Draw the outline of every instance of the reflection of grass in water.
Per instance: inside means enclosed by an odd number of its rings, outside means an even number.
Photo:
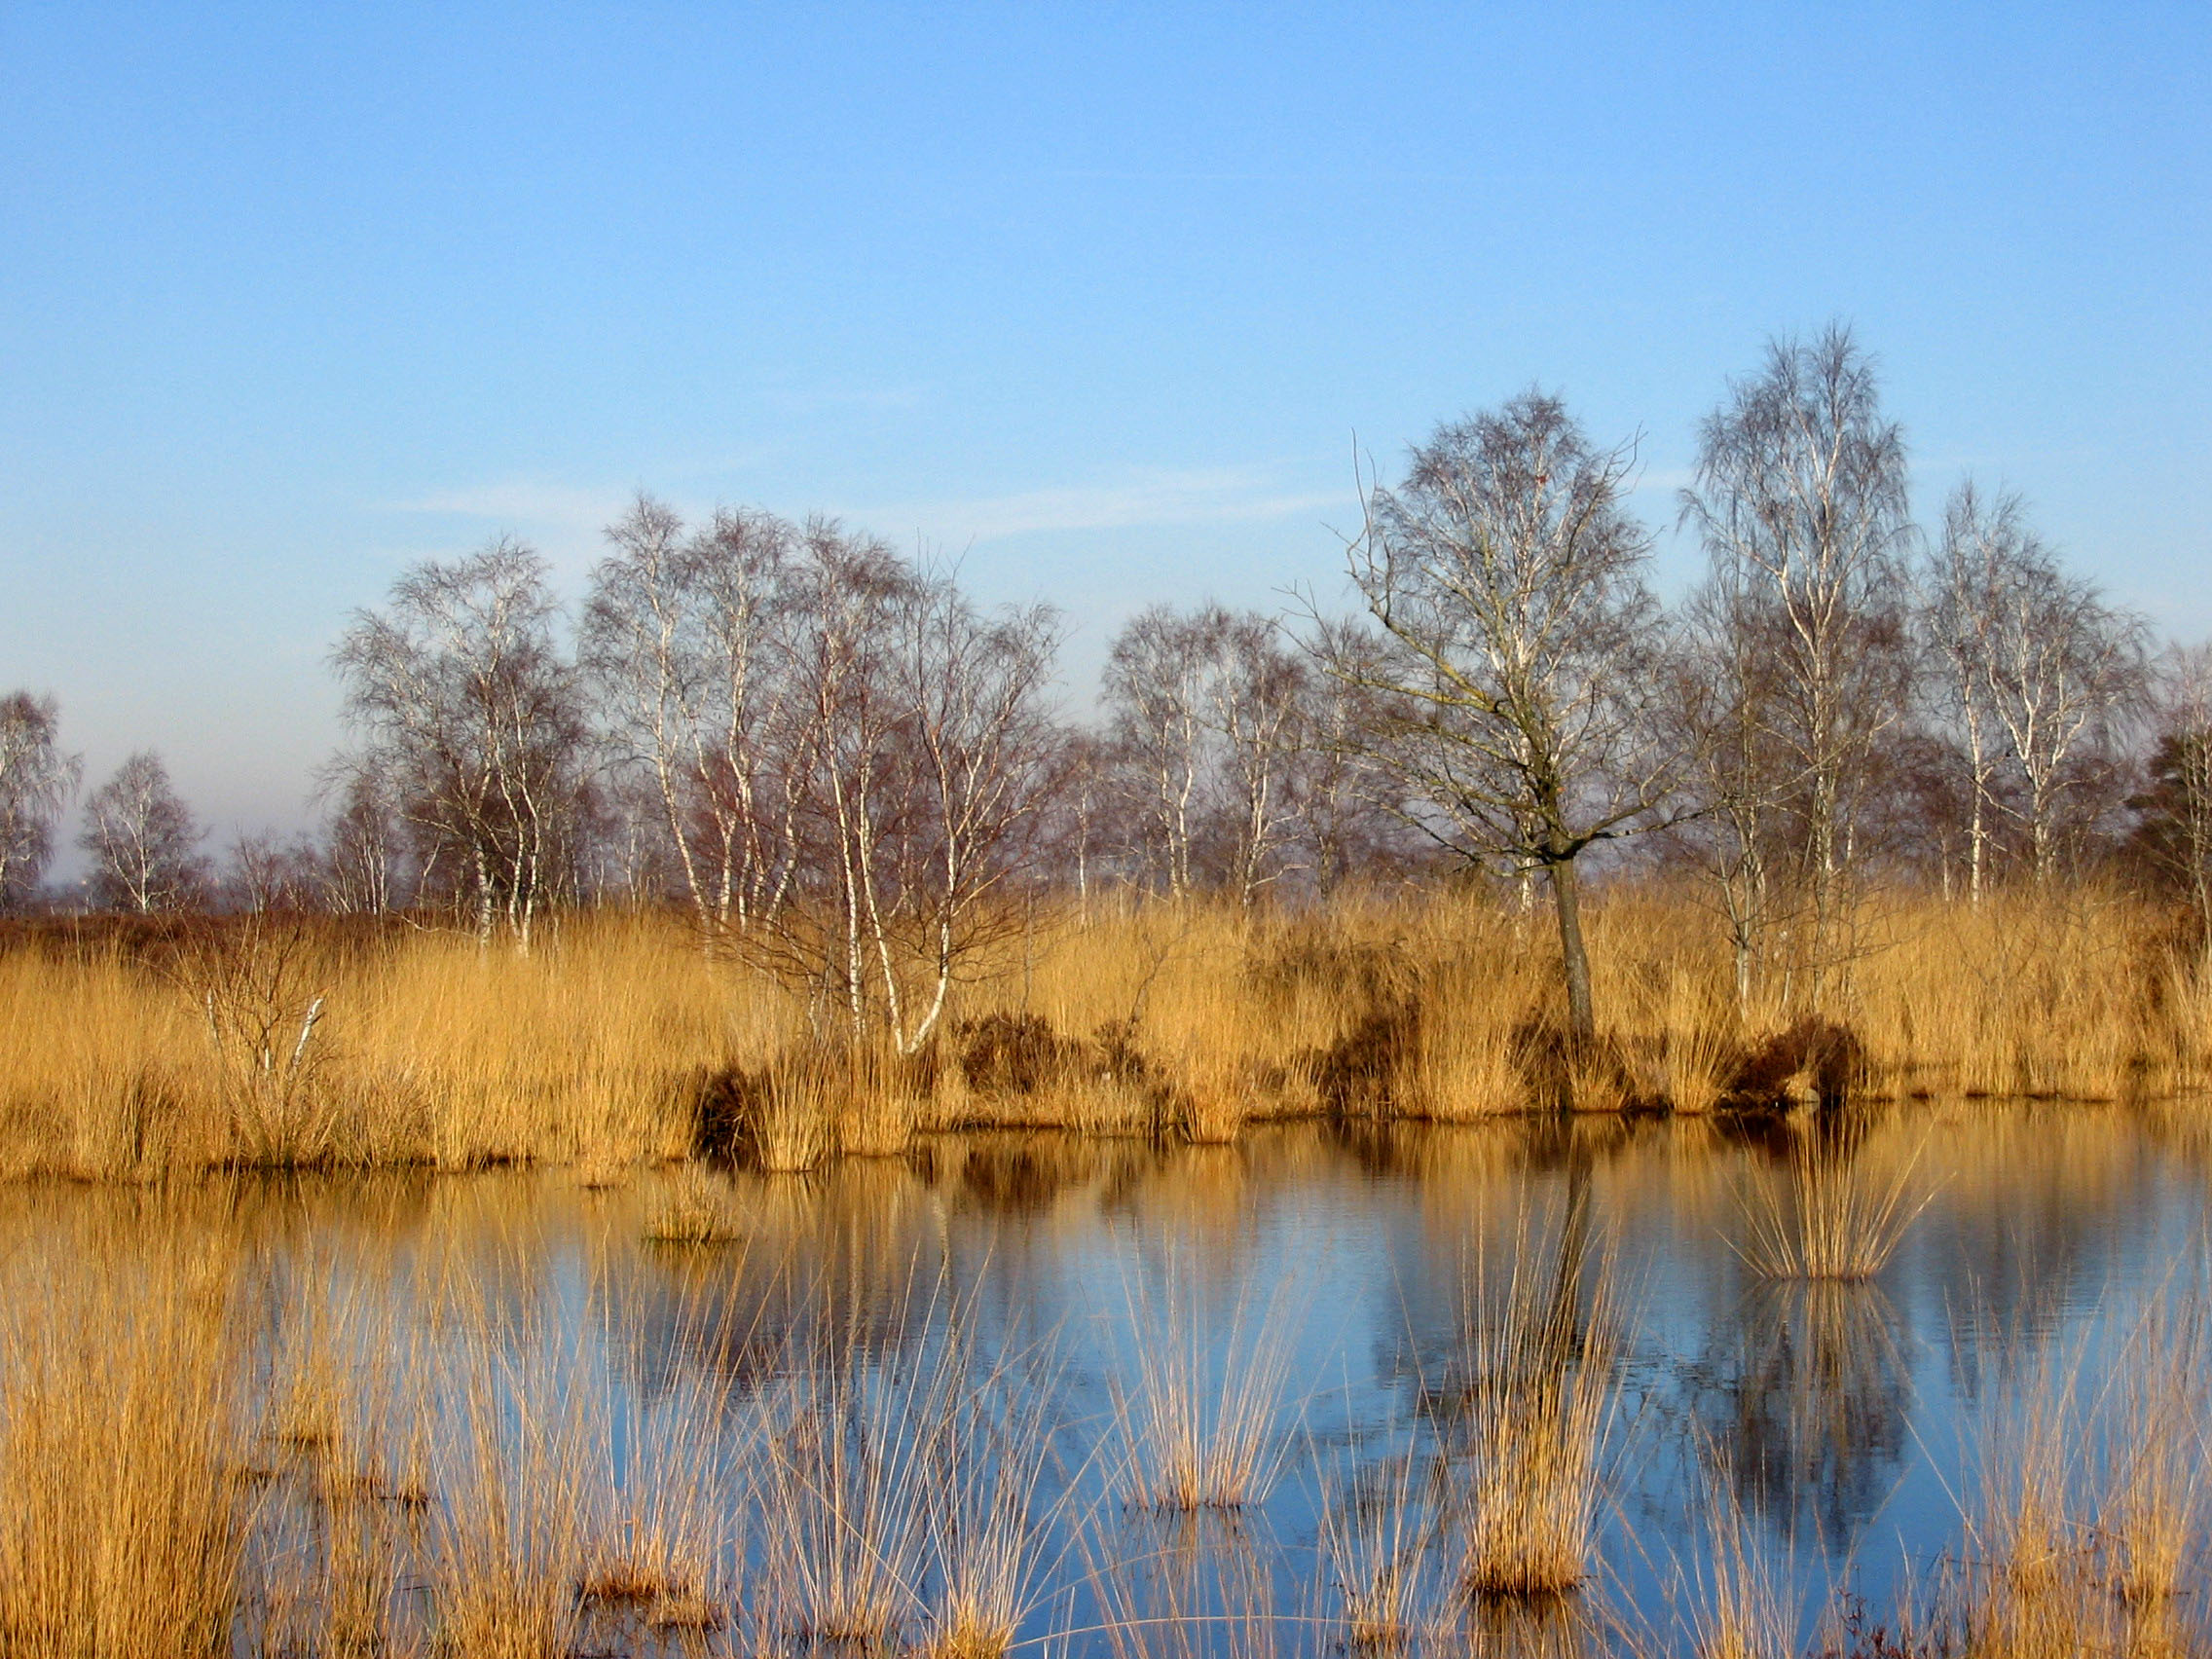
[[[1325,1482],[1321,1495],[1319,1544],[1338,1597],[1340,1629],[1347,1647],[1364,1651],[1401,1649],[1413,1640],[1431,1596],[1425,1567],[1435,1528],[1425,1502],[1430,1474],[1427,1459],[1408,1451],[1368,1468]]]
[[[1896,1309],[1879,1286],[1865,1281],[1764,1281],[1752,1287],[1741,1309],[1746,1366],[1730,1453],[1724,1462],[1754,1505],[1786,1514],[1793,1530],[1797,1506],[1816,1505],[1825,1531],[1844,1525],[1843,1512],[1862,1489],[1859,1475],[1903,1450],[1911,1383],[1898,1342]]]
[[[1932,1192],[1913,1202],[1912,1190],[1922,1149],[1901,1160],[1868,1156],[1865,1148],[1847,1148],[1816,1135],[1798,1135],[1790,1146],[1784,1180],[1749,1183],[1738,1191],[1742,1235],[1729,1240],[1730,1247],[1752,1272],[1767,1278],[1863,1280],[1876,1276],[1888,1263],[1911,1223],[1932,1198]]]
[[[1273,1538],[1265,1508],[1128,1512],[1109,1499],[1080,1517],[1053,1506],[1051,1389],[1012,1375],[994,1334],[953,1360],[937,1346],[951,1316],[894,1282],[892,1206],[920,1217],[911,1171],[891,1165],[830,1172],[810,1191],[742,1176],[735,1189],[808,1254],[846,1228],[875,1227],[815,1292],[871,1306],[867,1328],[814,1312],[802,1338],[741,1374],[694,1344],[666,1372],[623,1349],[645,1379],[602,1374],[599,1313],[635,1313],[618,1296],[593,1305],[582,1342],[537,1229],[487,1208],[495,1183],[442,1183],[388,1251],[366,1230],[303,1235],[290,1209],[247,1244],[250,1218],[155,1194],[104,1237],[51,1228],[52,1197],[26,1195],[18,1242],[0,1259],[0,1653],[140,1656],[180,1650],[156,1625],[203,1604],[251,1651],[614,1651],[656,1623],[670,1650],[718,1623],[717,1650],[781,1648],[798,1630],[869,1629],[949,1659],[991,1659],[1071,1580],[1050,1557],[1055,1545],[1110,1561],[1157,1543],[1146,1580],[1081,1640],[1131,1655],[1307,1646],[1284,1584],[1305,1540]],[[1986,1482],[1948,1604],[1962,1653],[2188,1650],[2199,1640],[2206,1350],[2201,1288],[2193,1281],[2096,1354],[2100,1391],[2086,1401],[2059,1376],[1984,1425]],[[1601,1630],[1616,1590],[1584,1554],[1574,1595],[1551,1599],[1477,1560],[1544,1485],[1568,1493],[1593,1469],[1602,1503],[1606,1456],[1562,1455],[1563,1403],[1611,1372],[1589,1279],[1524,1234],[1502,1293],[1479,1297],[1440,1484],[1395,1442],[1358,1492],[1330,1487],[1318,1545],[1342,1594],[1323,1613],[1351,1646],[1428,1648],[1447,1610],[1482,1651],[1642,1650]],[[1790,1347],[1786,1385],[1802,1442],[1847,1433],[1892,1361],[1876,1287],[1809,1280],[1754,1290]],[[1755,1553],[1709,1516],[1689,1626],[1714,1657],[1761,1653]],[[628,1272],[754,1313],[771,1252],[639,1251],[636,1220],[599,1232]],[[839,1550],[897,1562],[874,1614],[841,1618],[815,1587]],[[842,1472],[802,1438],[829,1421],[861,1428]],[[1453,1557],[1417,1551],[1440,1511],[1452,1524]],[[922,1496],[870,1498],[868,1461]],[[1274,1319],[1250,1309],[1236,1346],[1248,1360]],[[40,1636],[55,1609],[81,1621],[76,1646]],[[1233,1381],[1207,1369],[1195,1397],[1210,1412]],[[1449,1581],[1463,1562],[1469,1587],[1523,1585],[1464,1602]],[[795,1293],[752,1345],[773,1349]],[[1126,1492],[1117,1465],[1082,1487]],[[1183,1300],[1192,1333],[1206,1333],[1201,1304]],[[1518,1430],[1493,1426],[1517,1403]]]

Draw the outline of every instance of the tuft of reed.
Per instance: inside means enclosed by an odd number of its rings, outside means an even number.
[[[1137,1508],[1164,1511],[1234,1510],[1264,1501],[1280,1467],[1281,1448],[1271,1445],[1293,1335],[1286,1288],[1261,1309],[1240,1299],[1225,1312],[1210,1306],[1205,1287],[1181,1260],[1170,1257],[1157,1291],[1124,1279],[1135,1375],[1113,1379],[1114,1429],[1123,1453],[1124,1495]]]
[[[240,1602],[247,1493],[232,1473],[243,1460],[242,1335],[229,1260],[205,1245],[155,1246],[150,1264],[131,1264],[112,1241],[100,1238],[85,1259],[49,1252],[27,1281],[18,1270],[0,1300],[0,1652],[56,1659],[193,1659],[223,1648]]]
[[[577,1596],[584,1604],[631,1610],[653,1631],[698,1633],[719,1630],[727,1620],[713,1580],[727,1530],[722,1513],[747,1509],[759,1495],[749,1490],[754,1464],[741,1456],[734,1492],[724,1483],[719,1428],[728,1403],[722,1390],[693,1382],[639,1409],[626,1435],[612,1435],[601,1412],[592,1436],[606,1447],[607,1466],[598,1487]]]
[[[446,1652],[497,1659],[561,1659],[575,1647],[583,1614],[576,1592],[590,1568],[591,1425],[580,1395],[564,1383],[558,1346],[534,1316],[526,1316],[515,1351],[491,1339],[500,1326],[478,1286],[466,1287],[463,1328],[471,1336],[430,1383],[443,1408],[432,1457],[431,1549],[427,1575],[438,1646]]]
[[[1478,1299],[1469,1318],[1456,1395],[1460,1450],[1469,1467],[1460,1577],[1467,1590],[1485,1599],[1553,1597],[1574,1589],[1589,1573],[1598,1507],[1605,1477],[1605,1448],[1618,1398],[1613,1373],[1624,1331],[1608,1259],[1595,1256],[1569,1209],[1559,1243],[1550,1253],[1532,1246],[1524,1218],[1501,1296],[1478,1280]]]
[[[2114,1580],[2121,1596],[2138,1608],[2171,1601],[2195,1582],[2202,1564],[2207,1455],[2205,1432],[2212,1401],[2212,1313],[2198,1285],[2168,1285],[2155,1298],[2130,1332],[2115,1367],[2102,1527]]]
[[[868,1645],[889,1641],[911,1622],[919,1607],[930,1496],[926,1463],[930,1404],[926,1383],[909,1371],[876,1371],[857,1352],[809,1361],[784,1384],[767,1439],[768,1476],[780,1495],[763,1518],[771,1574],[791,1632],[807,1641]]]
[[[1794,1615],[1785,1589],[1786,1571],[1757,1542],[1743,1511],[1728,1456],[1709,1444],[1701,1456],[1702,1471],[1699,1542],[1692,1578],[1695,1592],[1690,1618],[1692,1643],[1697,1659],[1788,1659],[1794,1648]]]
[[[682,1245],[718,1245],[742,1241],[747,1235],[743,1215],[728,1182],[692,1165],[682,1171],[648,1215],[643,1236],[649,1242]]]
[[[1751,1272],[1764,1278],[1855,1281],[1872,1280],[1886,1267],[1909,1227],[1934,1197],[1932,1191],[1913,1197],[1914,1179],[1926,1142],[1901,1159],[1888,1156],[1886,1147],[1850,1146],[1819,1134],[1800,1134],[1791,1141],[1782,1179],[1738,1187],[1739,1235],[1727,1239],[1730,1247]]]
[[[1049,1346],[1016,1362],[980,1364],[966,1331],[936,1361],[946,1382],[932,1391],[936,1407],[928,1454],[930,1494],[926,1525],[937,1593],[929,1609],[925,1649],[942,1659],[1002,1659],[1038,1598],[1044,1534],[1064,1516],[1065,1503],[1043,1504],[1041,1487],[1055,1458],[1057,1356]]]
[[[1424,1501],[1428,1471],[1425,1460],[1409,1452],[1332,1483],[1323,1490],[1318,1542],[1338,1598],[1338,1625],[1346,1647],[1359,1653],[1395,1653],[1412,1644],[1420,1629],[1430,1597],[1425,1568],[1433,1530]]]

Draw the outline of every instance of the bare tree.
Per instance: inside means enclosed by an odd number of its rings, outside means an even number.
[[[374,770],[354,764],[338,772],[338,803],[327,824],[324,868],[326,905],[339,914],[382,916],[404,906],[405,832],[386,780]]]
[[[883,1038],[902,1052],[915,1052],[939,1027],[952,983],[1010,915],[997,902],[1028,858],[1052,781],[1057,735],[1044,705],[1059,632],[1055,615],[1043,608],[983,612],[967,600],[949,575],[918,571],[881,541],[816,520],[800,534],[780,581],[777,604],[784,620],[774,719],[763,725],[762,769],[792,851],[782,861],[777,886],[735,943],[785,977],[813,987],[820,1011],[835,1009],[854,1046]]]
[[[2171,648],[2162,664],[2157,689],[2157,739],[2149,764],[2148,788],[2128,803],[2140,814],[2132,844],[2157,873],[2184,895],[2197,923],[2201,977],[2212,980],[2212,645]]]
[[[1109,716],[1109,735],[1129,798],[1139,865],[1171,898],[1182,898],[1193,890],[1196,830],[1206,765],[1205,682],[1211,649],[1204,627],[1161,604],[1138,613],[1124,626],[1111,645],[1102,683]]]
[[[586,805],[582,774],[586,732],[573,672],[563,659],[553,635],[557,611],[542,558],[523,544],[503,537],[474,556],[451,563],[425,562],[402,576],[385,612],[357,612],[332,659],[348,682],[346,712],[364,741],[363,763],[384,780],[396,811],[413,832],[424,872],[442,870],[484,940],[502,925],[526,948],[537,911],[562,888]]]
[[[55,827],[81,776],[81,758],[63,752],[58,746],[58,707],[55,700],[18,690],[0,698],[0,912],[21,905],[37,891],[52,853]]]
[[[2027,837],[2030,867],[2039,884],[2052,874],[2068,805],[2117,778],[2117,724],[2146,694],[2148,661],[2141,622],[2106,605],[2093,584],[2065,574],[2051,551],[2027,525],[2018,497],[2008,494],[1985,505],[1971,481],[1955,493],[1947,508],[1933,595],[1932,627],[1946,669],[1950,717],[1970,773],[1971,893],[1979,897],[1995,815],[2001,807],[2018,821]]]
[[[1041,604],[984,613],[962,595],[950,573],[936,573],[921,580],[901,615],[900,697],[911,710],[917,813],[909,868],[901,881],[914,937],[919,982],[913,994],[902,993],[879,919],[874,920],[893,1039],[909,1053],[927,1040],[942,1014],[953,976],[995,936],[1022,921],[1002,897],[1031,856],[1059,772],[1054,763],[1062,736],[1046,704],[1062,631],[1057,612]]]
[[[1245,907],[1286,872],[1286,860],[1297,824],[1297,767],[1307,746],[1308,666],[1286,646],[1276,620],[1252,611],[1233,613],[1212,606],[1203,619],[1212,643],[1214,667],[1203,707],[1205,722],[1222,745],[1218,792],[1226,884]]]
[[[616,552],[597,568],[582,620],[582,661],[596,686],[618,762],[648,777],[686,895],[708,936],[747,921],[789,892],[796,826],[795,779],[776,765],[779,745],[789,738],[791,558],[799,533],[767,513],[724,510],[695,535],[667,507],[643,497],[607,534]]]
[[[1570,1040],[1586,1045],[1596,1029],[1575,863],[1591,846],[1648,826],[1668,784],[1666,757],[1655,750],[1645,715],[1660,618],[1642,577],[1649,537],[1621,505],[1632,452],[1595,447],[1559,399],[1531,389],[1494,411],[1443,426],[1412,454],[1403,484],[1367,491],[1364,532],[1350,546],[1350,575],[1378,631],[1335,630],[1320,642],[1332,673],[1382,698],[1377,754],[1403,779],[1425,831],[1465,858],[1541,871],[1551,891],[1560,935]]]
[[[1682,495],[1682,517],[1700,529],[1712,560],[1715,611],[1750,629],[1773,649],[1774,685],[1763,715],[1792,761],[1791,808],[1800,826],[1797,863],[1812,899],[1814,989],[1837,944],[1843,884],[1856,859],[1856,814],[1874,747],[1901,714],[1912,671],[1904,624],[1901,556],[1910,535],[1905,455],[1900,428],[1882,416],[1874,368],[1844,326],[1832,325],[1812,342],[1776,341],[1759,375],[1739,384],[1702,426],[1695,485]]]
[[[227,906],[249,913],[299,912],[319,908],[328,891],[327,866],[322,851],[309,834],[284,837],[269,830],[239,835],[232,846],[220,896]]]
[[[204,897],[206,869],[197,850],[203,834],[188,806],[177,793],[158,754],[145,750],[130,756],[111,778],[88,796],[81,844],[93,860],[89,884],[93,902],[103,907],[144,913],[188,908]]]
[[[1971,479],[1957,489],[1948,501],[1925,607],[1928,631],[1942,673],[1941,693],[1945,720],[1961,752],[1969,789],[1969,896],[1977,904],[1985,885],[1996,814],[1997,782],[2005,755],[1991,690],[1991,672],[1999,651],[1997,636],[2010,575],[2031,536],[2022,521],[2018,498],[2009,495],[1986,503]]]
[[[1710,585],[1690,597],[1669,669],[1659,718],[1670,730],[1670,746],[1682,756],[1682,786],[1691,808],[1675,827],[1674,840],[1688,848],[1715,894],[1730,942],[1738,1004],[1749,1006],[1770,938],[1789,915],[1789,896],[1776,877],[1780,826],[1794,770],[1790,756],[1777,737],[1775,644],[1768,636],[1774,616],[1764,606],[1744,607],[1739,594],[1724,586]]]
[[[1409,873],[1420,865],[1429,841],[1408,830],[1409,808],[1399,778],[1378,760],[1374,735],[1383,719],[1382,698],[1337,675],[1326,672],[1303,676],[1291,785],[1293,825],[1301,844],[1300,858],[1316,893],[1326,897],[1355,879],[1380,880]]]
[[[1111,645],[1105,682],[1115,776],[1127,808],[1136,865],[1172,897],[1214,883],[1247,906],[1289,872],[1299,847],[1299,778],[1312,676],[1272,616],[1209,603],[1188,612],[1158,605],[1130,619]]]

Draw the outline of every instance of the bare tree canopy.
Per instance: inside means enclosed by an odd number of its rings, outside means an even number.
[[[556,645],[557,609],[542,558],[522,543],[501,538],[475,555],[451,563],[425,562],[401,576],[384,612],[359,611],[332,657],[347,685],[346,714],[363,739],[354,766],[372,775],[417,841],[417,863],[424,877],[441,873],[484,939],[503,924],[526,945],[535,917],[568,878],[584,811],[585,720],[573,671]]]
[[[1712,562],[1709,614],[1757,641],[1770,665],[1756,717],[1788,767],[1772,793],[1796,826],[1795,871],[1812,900],[1815,977],[1835,945],[1842,887],[1860,851],[1854,836],[1879,741],[1904,715],[1912,678],[1902,560],[1912,534],[1908,513],[1906,457],[1900,428],[1882,415],[1875,366],[1842,325],[1832,325],[1811,342],[1776,341],[1759,374],[1737,384],[1701,428],[1695,483],[1682,494],[1682,518],[1700,530]]]
[[[2157,874],[2188,900],[2198,929],[2201,973],[2212,978],[2212,644],[2171,649],[2158,669],[2154,715],[2156,740],[2148,765],[2147,787],[2129,803],[2139,815],[2132,845]]]
[[[1167,606],[1149,607],[1126,622],[1111,644],[1103,682],[1107,734],[1107,774],[1123,811],[1125,848],[1132,877],[1175,897],[1217,886],[1248,906],[1296,870],[1313,865],[1309,800],[1321,779],[1310,743],[1322,717],[1322,687],[1273,617],[1209,603],[1188,613]]]
[[[37,892],[53,850],[55,826],[82,775],[80,758],[65,753],[58,746],[58,707],[55,700],[18,690],[0,698],[0,911],[17,908]]]
[[[793,743],[792,565],[800,533],[765,512],[724,511],[694,535],[664,505],[643,496],[606,534],[615,552],[595,569],[580,630],[580,661],[594,690],[609,751],[617,766],[633,773],[657,807],[657,830],[701,924],[711,931],[739,928],[788,895],[796,829],[795,776],[778,763]]]
[[[608,534],[615,551],[596,569],[582,626],[582,661],[597,691],[613,762],[653,814],[685,896],[707,934],[810,990],[820,1018],[834,1011],[856,1040],[880,1036],[908,1051],[937,1029],[952,981],[995,932],[1003,890],[1033,857],[1063,744],[1047,707],[1061,624],[1050,607],[977,608],[948,572],[919,570],[881,541],[820,519],[797,527],[761,512],[721,512],[694,534],[667,507],[644,498]]]
[[[1963,761],[1969,793],[1970,895],[1979,900],[2000,815],[2013,819],[2027,839],[2029,867],[2037,881],[2048,880],[2061,849],[2071,805],[2110,797],[2109,784],[2120,776],[2119,722],[2141,705],[2148,686],[2148,655],[2140,621],[2106,605],[2094,584],[2067,575],[2051,550],[2028,525],[2017,495],[1985,499],[1970,480],[1950,498],[1928,586],[1927,624],[1942,673],[1943,714]]]
[[[1320,644],[1331,673],[1381,699],[1375,751],[1404,782],[1426,831],[1469,860],[1495,860],[1546,874],[1559,920],[1570,1036],[1585,1043],[1596,1033],[1574,863],[1589,846],[1647,827],[1671,773],[1646,716],[1662,619],[1642,577],[1649,538],[1621,504],[1632,451],[1596,448],[1559,399],[1531,389],[1491,413],[1442,426],[1411,456],[1404,483],[1368,492],[1364,532],[1350,546],[1350,575],[1376,627],[1326,631]]]
[[[206,897],[206,868],[197,850],[203,834],[191,811],[171,784],[165,765],[156,753],[143,750],[129,756],[112,777],[88,797],[81,844],[93,862],[88,884],[93,903],[103,907],[144,913],[189,908]]]

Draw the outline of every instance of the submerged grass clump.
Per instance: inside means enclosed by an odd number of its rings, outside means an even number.
[[[644,1237],[649,1242],[680,1245],[719,1245],[740,1242],[747,1236],[742,1211],[727,1181],[694,1167],[683,1170],[651,1210],[644,1228]]]
[[[1889,1148],[1853,1145],[1816,1133],[1793,1137],[1779,1181],[1755,1182],[1739,1193],[1740,1235],[1729,1240],[1730,1247],[1754,1273],[1766,1278],[1856,1282],[1873,1279],[1886,1267],[1909,1227],[1931,1199],[1932,1194],[1913,1195],[1924,1145],[1899,1159]]]
[[[1114,1383],[1114,1427],[1123,1453],[1124,1494],[1138,1508],[1161,1511],[1235,1510],[1264,1502],[1280,1467],[1281,1449],[1274,1439],[1274,1419],[1284,1383],[1292,1336],[1292,1309],[1281,1294],[1259,1309],[1241,1298],[1221,1309],[1193,1263],[1170,1259],[1158,1288],[1125,1282],[1133,1371]]]

